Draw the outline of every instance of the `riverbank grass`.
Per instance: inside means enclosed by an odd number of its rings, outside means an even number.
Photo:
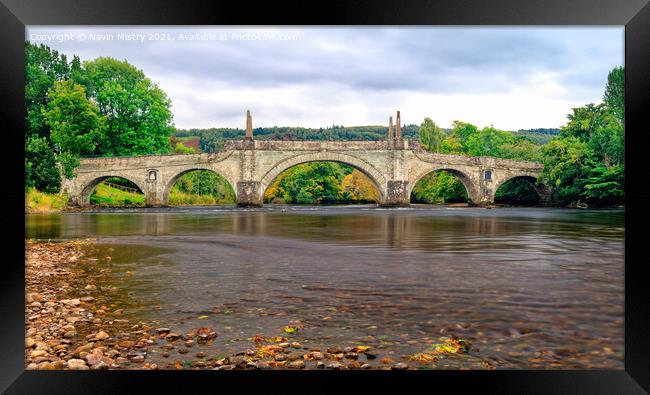
[[[169,206],[180,206],[203,205],[232,204],[235,202],[226,200],[218,199],[211,195],[201,195],[189,194],[176,191],[172,190],[169,196]]]
[[[95,189],[90,198],[90,203],[97,206],[106,207],[145,206],[145,198],[144,194],[125,191],[100,183]]]
[[[68,200],[67,195],[61,194],[52,194],[41,192],[33,188],[26,192],[25,198],[26,210],[27,213],[47,213],[58,212],[65,208]]]

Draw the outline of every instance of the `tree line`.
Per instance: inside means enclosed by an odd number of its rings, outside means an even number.
[[[584,203],[597,206],[619,205],[624,203],[625,154],[624,67],[616,67],[609,72],[602,102],[598,104],[591,103],[572,109],[567,122],[557,133],[553,130],[543,129],[534,131],[553,136],[546,142],[541,144],[524,134],[534,130],[511,132],[499,130],[491,126],[480,129],[474,125],[460,121],[455,121],[451,130],[439,128],[430,118],[425,118],[419,128],[419,139],[422,146],[432,152],[536,161],[543,163],[544,167],[539,181],[544,181],[552,188],[554,201],[560,205],[570,205]],[[425,178],[422,185],[414,187],[413,197],[416,201],[429,202],[451,201],[463,199],[465,192],[459,179],[443,172]],[[530,202],[535,193],[527,181],[512,180],[497,191],[496,198],[513,202]]]

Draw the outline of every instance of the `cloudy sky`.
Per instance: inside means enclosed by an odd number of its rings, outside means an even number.
[[[403,124],[419,123],[427,116],[443,127],[450,127],[454,120],[511,130],[562,126],[572,107],[601,101],[608,70],[624,64],[624,27],[533,28],[525,27],[374,27],[352,28],[267,27],[261,28],[233,27],[86,27],[32,26],[27,28],[26,39],[34,43],[43,43],[70,56],[77,53],[83,61],[105,55],[127,61],[142,70],[171,97],[175,125],[180,128],[245,127],[245,110],[252,110],[254,126],[290,126],[323,127],[334,124],[349,126],[387,123],[388,116],[401,109]]]

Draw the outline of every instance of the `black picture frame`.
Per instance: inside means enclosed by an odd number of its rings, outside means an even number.
[[[215,1],[127,0],[0,0],[0,128],[3,134],[4,151],[0,158],[5,186],[0,193],[6,219],[0,288],[1,295],[0,356],[0,390],[9,393],[142,393],[156,385],[164,392],[189,392],[188,386],[206,385],[210,392],[225,391],[225,384],[235,384],[243,391],[329,393],[352,390],[372,391],[392,387],[399,392],[407,392],[406,386],[417,385],[429,392],[468,390],[483,393],[538,393],[638,394],[650,392],[650,295],[644,254],[645,226],[641,213],[650,201],[650,184],[645,179],[644,136],[650,132],[644,121],[644,106],[650,102],[650,3],[646,0],[566,0],[540,1],[528,0],[470,1],[464,0],[430,1],[424,0],[398,1],[381,0],[302,2],[297,1],[252,3]],[[134,371],[26,371],[24,359],[25,318],[24,237],[16,229],[24,226],[24,194],[20,187],[24,182],[24,46],[26,25],[278,25],[625,25],[626,109],[626,160],[625,257],[625,371],[591,370],[551,371],[544,370],[488,371],[325,371],[282,372]]]

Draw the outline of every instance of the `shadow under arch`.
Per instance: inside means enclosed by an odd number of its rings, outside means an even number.
[[[376,203],[380,203],[384,197],[383,189],[376,179],[364,169],[354,164],[347,162],[336,160],[331,160],[318,159],[314,160],[308,160],[299,162],[283,168],[283,170],[277,173],[274,177],[267,181],[266,175],[261,184],[262,188],[262,196],[264,197],[267,191],[281,175],[292,168],[303,164],[314,163],[338,163],[347,165],[359,171],[369,179],[377,193],[379,199]]]
[[[235,200],[233,203],[236,201],[236,190],[233,186],[231,182],[222,174],[215,170],[210,168],[200,167],[194,167],[182,170],[173,176],[165,185],[163,192],[163,205],[169,205],[169,198],[172,188],[181,177],[192,172],[203,171],[209,172],[217,175],[231,191],[233,196]]]
[[[80,202],[82,206],[90,206],[90,197],[97,186],[97,185],[106,180],[112,178],[121,178],[130,182],[137,186],[141,194],[145,195],[145,187],[139,183],[128,177],[126,177],[120,174],[113,174],[109,175],[106,175],[94,178],[85,184],[80,195],[81,199]]]
[[[261,182],[262,196],[270,186],[271,186],[278,176],[287,170],[295,166],[306,163],[317,162],[330,162],[341,163],[352,167],[360,171],[370,179],[378,192],[381,200],[385,199],[385,191],[386,179],[373,165],[361,159],[349,155],[338,153],[326,152],[328,153],[313,153],[294,156],[280,162],[274,166],[262,177]]]
[[[529,175],[518,175],[509,178],[495,185],[494,194],[494,202],[501,204],[528,205],[538,205],[543,204],[550,199],[550,192],[548,188],[545,184],[538,182],[537,178]],[[504,194],[504,187],[509,184],[514,190],[507,194]]]
[[[469,176],[460,170],[449,167],[442,166],[427,170],[422,172],[410,183],[408,193],[409,199],[416,184],[425,177],[430,174],[436,172],[444,171],[454,176],[459,179],[465,188],[467,195],[468,203],[480,203],[474,201],[476,196],[478,196],[478,189],[471,180]]]

